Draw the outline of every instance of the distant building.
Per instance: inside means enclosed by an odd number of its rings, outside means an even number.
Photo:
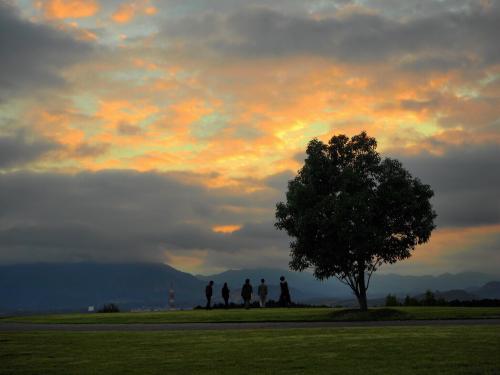
[[[88,306],[88,312],[94,312],[95,310],[94,306]]]

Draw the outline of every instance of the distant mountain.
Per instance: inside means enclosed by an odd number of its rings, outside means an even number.
[[[476,295],[482,298],[496,299],[500,299],[500,282],[498,281],[495,281],[487,283],[480,288],[475,291]]]
[[[0,312],[29,311],[43,311],[82,310],[90,306],[100,306],[105,303],[113,302],[118,304],[121,309],[128,309],[146,307],[165,307],[168,303],[168,290],[172,284],[176,293],[176,302],[178,306],[191,307],[204,301],[203,291],[205,283],[190,274],[179,271],[167,265],[161,264],[114,264],[77,263],[73,264],[24,264],[5,266],[0,266]]]
[[[459,300],[460,301],[469,301],[485,299],[500,299],[500,282],[495,281],[484,284],[480,287],[467,288],[467,290],[462,289],[442,290],[435,290],[428,288],[434,293],[435,299],[443,299],[447,301]],[[410,295],[418,300],[421,300],[425,298],[425,294],[423,290],[422,293],[415,295]],[[475,291],[472,294],[471,290]]]
[[[288,281],[293,301],[298,302],[354,306],[356,302],[350,289],[334,278],[320,283],[310,272],[295,272],[271,268],[232,270],[209,276],[193,275],[179,271],[167,265],[142,263],[126,264],[100,264],[96,263],[48,264],[38,264],[0,265],[0,313],[54,311],[79,311],[86,310],[88,306],[100,307],[105,303],[114,302],[123,310],[143,308],[165,308],[168,303],[168,291],[171,284],[175,291],[177,307],[190,308],[205,303],[204,290],[208,280],[214,280],[214,302],[221,302],[220,291],[223,283],[228,282],[231,292],[231,300],[236,303],[240,302],[240,291],[245,279],[249,277],[256,291],[261,278],[265,278],[269,288],[269,298],[277,300],[279,295],[279,278],[282,274]],[[386,295],[390,293],[403,297],[407,294],[414,296],[429,290],[451,291],[465,295],[473,295],[483,298],[500,298],[500,282],[491,282],[497,278],[479,273],[461,273],[436,276],[404,276],[392,274],[375,274],[369,290],[369,298],[372,305],[382,303]]]
[[[491,281],[500,277],[477,272],[463,272],[455,274],[446,273],[436,276],[427,275],[423,276],[406,276],[395,274],[374,274],[372,283],[370,287],[369,294],[373,296],[381,296],[390,293],[399,295],[404,294],[412,295],[424,292],[427,290],[443,290],[464,289],[473,294],[475,294],[474,290]]]
[[[481,299],[476,295],[468,292],[462,289],[452,289],[454,290],[442,291],[432,291],[436,299],[443,299],[446,301],[451,301],[455,300],[464,301],[469,301]],[[415,299],[419,300],[423,300],[425,297],[425,292],[411,297],[417,298]]]
[[[436,299],[443,299],[448,302],[456,300],[461,301],[470,301],[486,299],[500,299],[500,282],[490,282],[480,287],[468,288],[477,291],[474,294],[464,289],[455,289],[443,291],[427,289],[432,291]],[[357,307],[358,303],[355,298],[342,299],[336,298],[323,298],[311,298],[308,302],[312,304],[332,306]],[[384,297],[371,297],[369,300],[369,306],[384,306],[386,298]],[[421,293],[415,294],[406,293],[417,300],[424,300],[426,295],[422,289]],[[402,302],[406,294],[399,294],[397,296],[400,302]]]

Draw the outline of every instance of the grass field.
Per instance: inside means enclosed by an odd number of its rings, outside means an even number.
[[[406,327],[260,330],[228,331],[136,332],[119,333],[115,332],[58,332],[0,333],[0,374],[240,374],[460,374],[500,374],[500,326],[467,326],[425,327]]]
[[[62,323],[178,323],[201,322],[265,322],[288,321],[344,321],[367,320],[403,320],[426,319],[461,319],[484,318],[500,318],[500,308],[464,307],[398,307],[396,308],[373,308],[367,313],[344,309],[323,308],[257,309],[245,310],[241,309],[227,310],[200,310],[178,311],[156,312],[92,314],[68,314],[29,316],[0,318],[0,322]]]

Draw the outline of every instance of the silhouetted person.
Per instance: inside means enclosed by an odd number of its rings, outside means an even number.
[[[241,297],[243,298],[244,304],[246,309],[249,309],[250,305],[250,302],[252,297],[253,289],[250,283],[250,279],[246,279],[241,291]]]
[[[205,292],[207,301],[206,308],[207,310],[211,309],[211,300],[213,293],[213,286],[214,282],[212,281],[210,281],[208,285],[206,287]]]
[[[266,284],[264,279],[261,279],[261,283],[258,288],[259,301],[260,305],[261,308],[265,307],[267,299],[268,292],[268,288]]]
[[[228,308],[228,304],[230,293],[230,291],[228,287],[227,282],[225,282],[222,289],[222,295],[225,305],[226,310]]]
[[[290,294],[287,282],[286,281],[284,276],[280,276],[280,294],[279,301],[281,306],[283,307],[287,307],[291,302]]]

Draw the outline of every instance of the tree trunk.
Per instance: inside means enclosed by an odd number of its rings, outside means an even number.
[[[358,281],[358,292],[356,295],[360,306],[360,310],[362,311],[366,311],[368,310],[367,299],[366,291],[364,267],[362,269],[361,266],[359,270]]]
[[[367,311],[368,309],[367,301],[366,290],[367,289],[363,288],[363,291],[359,293],[359,294],[357,297],[361,312],[362,311]]]

